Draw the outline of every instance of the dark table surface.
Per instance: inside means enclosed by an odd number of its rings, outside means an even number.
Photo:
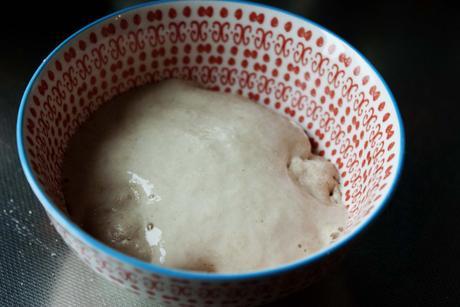
[[[310,0],[312,1],[286,1],[282,4],[271,1],[275,5],[308,17],[343,37],[365,55],[383,75],[393,92],[401,110],[406,130],[406,159],[401,181],[393,199],[383,213],[356,242],[355,246],[332,272],[306,290],[271,305],[316,306],[400,306],[460,306],[459,260],[460,256],[460,130],[458,126],[460,100],[456,91],[460,89],[460,35],[454,31],[460,27],[456,10],[434,0],[413,1],[397,4],[368,2]],[[120,292],[88,269],[69,251],[49,224],[43,210],[26,183],[16,154],[15,131],[16,115],[22,93],[30,77],[41,61],[59,42],[85,24],[108,13],[135,3],[137,1],[97,1],[98,4],[60,2],[59,6],[40,2],[29,4],[17,1],[12,8],[2,9],[0,23],[0,306],[48,305],[67,306],[109,305],[114,306],[139,306],[147,304],[128,294]]]

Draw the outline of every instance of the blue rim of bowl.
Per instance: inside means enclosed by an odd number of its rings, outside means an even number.
[[[37,180],[33,174],[26,155],[23,143],[23,121],[24,113],[29,94],[42,70],[61,49],[80,34],[96,25],[119,15],[141,8],[167,3],[186,2],[174,0],[158,0],[144,3],[128,7],[103,17],[85,26],[68,37],[51,52],[42,62],[31,78],[22,97],[18,113],[16,137],[20,162],[26,177],[34,193],[50,215],[70,233],[86,244],[116,259],[116,260],[149,272],[163,275],[171,278],[175,278],[208,281],[223,281],[240,280],[260,278],[285,273],[314,263],[329,255],[343,247],[362,232],[382,211],[393,195],[401,175],[404,160],[405,134],[401,115],[392,93],[383,78],[370,62],[357,50],[339,36],[313,21],[285,10],[263,4],[255,3],[249,1],[231,0],[216,1],[204,0],[203,2],[239,3],[267,9],[294,17],[313,25],[339,41],[352,50],[368,65],[375,75],[382,83],[388,93],[396,113],[400,132],[400,151],[398,159],[398,166],[395,177],[388,192],[371,215],[350,233],[337,242],[305,258],[286,264],[277,267],[244,273],[207,273],[179,270],[160,266],[142,261],[124,254],[102,243],[89,235],[67,217],[46,195],[39,185]]]

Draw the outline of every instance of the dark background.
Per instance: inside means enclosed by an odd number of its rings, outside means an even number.
[[[406,154],[403,174],[394,197],[383,213],[356,242],[342,263],[320,281],[304,291],[272,305],[315,306],[400,306],[460,306],[459,262],[460,258],[460,182],[458,159],[460,155],[459,116],[460,48],[459,21],[457,11],[438,1],[429,0],[398,3],[380,2],[326,1],[312,0],[308,1],[272,1],[264,2],[304,15],[338,34],[363,53],[384,77],[398,102],[406,128]],[[45,218],[39,204],[28,187],[16,157],[15,130],[16,115],[22,93],[29,79],[42,60],[55,46],[72,33],[88,23],[111,12],[138,2],[134,1],[96,1],[92,4],[81,2],[61,2],[57,5],[36,1],[35,4],[14,3],[12,8],[3,8],[0,23],[0,220],[1,271],[0,305],[39,305],[37,298],[45,269],[40,269],[40,259],[35,259],[36,264],[23,267],[17,258],[21,250],[16,244],[22,244],[13,230],[5,227],[9,210],[21,210],[21,206],[33,209],[37,217]],[[29,286],[18,290],[15,278]]]

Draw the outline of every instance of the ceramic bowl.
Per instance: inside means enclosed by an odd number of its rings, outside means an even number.
[[[313,22],[285,11],[263,5],[244,2],[220,1],[161,1],[128,8],[93,22],[66,39],[44,60],[33,76],[23,95],[18,117],[17,137],[20,160],[29,183],[60,235],[87,265],[110,281],[141,295],[172,305],[189,306],[213,305],[248,306],[267,302],[309,285],[326,269],[357,234],[361,233],[383,208],[395,187],[401,169],[404,145],[403,127],[397,106],[391,93],[381,76],[361,54],[339,37]],[[308,257],[274,268],[244,274],[212,274],[175,270],[140,261],[110,248],[84,232],[67,216],[61,186],[61,171],[63,154],[69,139],[82,122],[103,103],[132,88],[173,77],[196,81],[212,90],[242,95],[287,117],[305,129],[311,140],[315,151],[333,162],[339,171],[344,204],[348,211],[348,221],[344,233],[336,243]]]

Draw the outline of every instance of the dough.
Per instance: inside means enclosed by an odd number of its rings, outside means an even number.
[[[132,91],[117,98],[103,106],[82,126],[71,140],[64,160],[64,192],[69,214],[84,229],[96,238],[112,247],[137,258],[169,267],[188,270],[231,273],[253,271],[288,263],[308,255],[330,244],[346,221],[346,211],[341,201],[337,180],[337,171],[330,162],[311,154],[310,143],[304,132],[287,119],[268,109],[237,96],[208,91],[183,81],[169,80]]]

